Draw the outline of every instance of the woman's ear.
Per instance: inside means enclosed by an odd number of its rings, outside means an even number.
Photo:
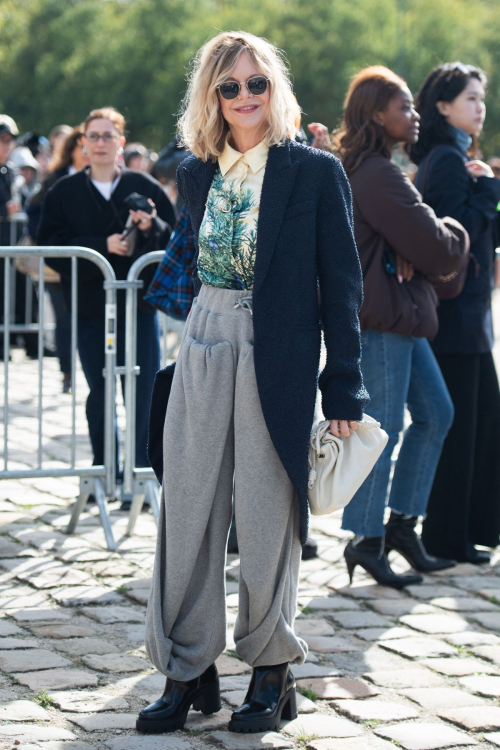
[[[437,101],[436,103],[436,107],[438,111],[443,117],[447,117],[449,113],[449,103],[444,101]]]
[[[376,112],[372,115],[372,119],[374,123],[382,127],[384,127],[385,124],[383,116],[384,112]]]

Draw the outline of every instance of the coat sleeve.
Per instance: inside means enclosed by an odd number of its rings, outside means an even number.
[[[38,230],[37,243],[42,246],[80,246],[93,249],[108,258],[106,238],[101,236],[90,236],[76,235],[72,230],[69,222],[64,213],[63,205],[59,195],[60,191],[56,186],[47,193],[44,201]],[[85,281],[93,279],[102,279],[102,273],[96,264],[90,262],[78,262],[78,275],[79,281]],[[48,258],[46,262],[52,268],[65,277],[71,277],[71,261],[67,259],[60,259]]]
[[[393,250],[413,265],[417,271],[431,277],[436,277],[456,271],[460,268],[463,256],[469,247],[469,239],[467,233],[457,221],[440,220],[431,207],[423,203],[419,193],[399,167],[388,159],[380,158],[373,159],[365,166],[372,170],[356,181],[356,203],[365,219],[376,232],[382,236]]]
[[[362,417],[363,409],[368,400],[368,395],[364,387],[360,367],[360,337],[359,312],[362,300],[362,275],[353,232],[352,201],[349,183],[340,162],[332,156],[325,159],[323,181],[320,191],[317,219],[317,261],[320,292],[320,310],[327,355],[327,361],[319,379],[319,385],[322,395],[322,408],[326,419],[358,420]]]
[[[497,212],[497,205],[500,199],[500,180],[496,178],[483,177],[477,178],[476,189],[472,194],[470,188],[471,180],[458,153],[449,152],[445,154],[432,165],[427,178],[426,197],[432,205],[438,216],[448,216],[452,217],[462,224],[470,235],[471,242],[475,241],[487,228],[490,222],[495,219]]]

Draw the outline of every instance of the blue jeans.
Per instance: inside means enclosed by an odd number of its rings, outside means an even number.
[[[362,358],[361,365],[364,381],[371,398],[368,413],[380,422],[389,436],[388,444],[374,468],[351,502],[344,510],[342,528],[364,536],[383,536],[385,532],[383,522],[390,478],[392,454],[404,427],[404,411],[406,403],[413,422],[405,433],[394,472],[388,503],[391,509],[412,516],[425,515],[428,501],[444,440],[453,421],[453,405],[435,357],[427,340],[369,330],[362,332]]]
[[[104,345],[104,322],[102,318],[92,318],[81,316],[78,319],[78,350],[81,363],[90,391],[86,406],[86,412],[95,465],[102,465],[104,461],[104,417],[105,385],[103,370],[105,364]],[[136,416],[136,466],[141,467],[150,466],[147,451],[148,425],[152,390],[155,376],[160,366],[159,328],[156,314],[144,313],[139,312],[137,318],[137,363],[140,368],[140,373],[137,377]],[[117,331],[117,365],[124,365],[125,333],[123,322],[119,320]],[[122,390],[124,390],[124,379],[122,379]]]

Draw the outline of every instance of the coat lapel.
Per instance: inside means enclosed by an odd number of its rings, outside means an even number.
[[[208,194],[217,166],[217,162],[196,160],[191,168],[185,169],[185,179],[186,195],[192,226],[197,238],[203,218]]]
[[[263,183],[259,212],[255,269],[254,280],[254,294],[258,291],[264,280],[272,258],[273,253],[284,216],[294,184],[299,165],[291,161],[290,144],[288,140],[284,146],[274,146],[270,147]]]

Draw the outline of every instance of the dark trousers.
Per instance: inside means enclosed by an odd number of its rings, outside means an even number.
[[[56,350],[60,365],[61,372],[65,374],[71,373],[71,315],[66,304],[62,291],[61,283],[48,283],[45,288],[49,294],[54,311],[56,322],[55,336]]]
[[[95,465],[102,465],[104,461],[104,419],[105,385],[103,370],[105,362],[104,347],[104,323],[102,319],[96,319],[80,316],[78,320],[78,349],[81,363],[90,391],[86,406],[86,412]],[[156,314],[138,313],[137,326],[137,363],[140,368],[140,374],[137,378],[136,419],[136,465],[140,467],[149,466],[147,447],[149,413],[153,383],[160,364],[159,331]],[[117,332],[117,365],[124,365],[125,337],[125,329],[119,322]],[[122,379],[122,390],[124,390],[124,379]]]
[[[492,547],[498,546],[500,533],[500,393],[497,375],[492,353],[466,355],[436,355],[454,405],[455,418],[444,444],[429,501],[427,518],[424,522],[422,538],[429,553],[462,561],[467,559],[466,542]]]

